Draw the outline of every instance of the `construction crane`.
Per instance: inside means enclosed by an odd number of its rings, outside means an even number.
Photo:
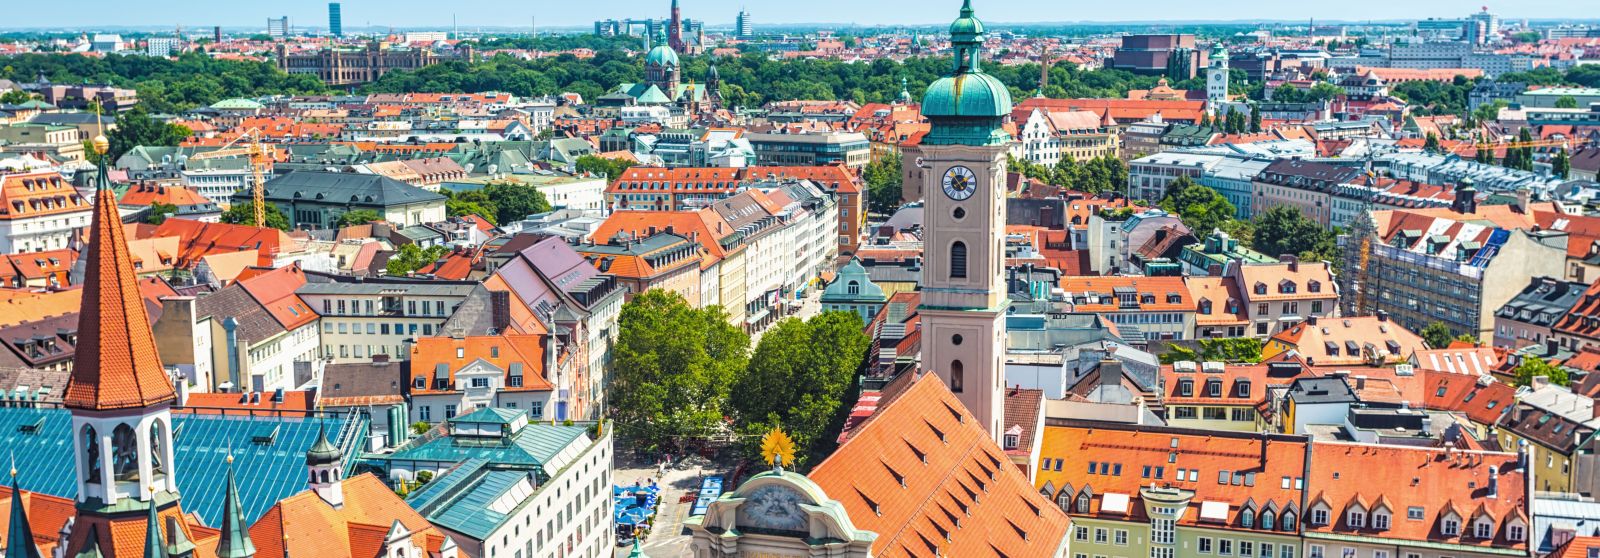
[[[243,156],[247,157],[251,168],[253,184],[251,185],[255,227],[267,227],[265,218],[264,177],[272,171],[271,166],[275,156],[274,149],[260,140],[261,133],[259,129],[252,128],[227,143],[220,149],[191,155],[188,160],[201,160]]]

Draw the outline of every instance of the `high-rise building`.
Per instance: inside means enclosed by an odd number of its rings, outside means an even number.
[[[343,37],[342,24],[342,15],[341,4],[337,2],[332,2],[328,4],[329,24],[329,34],[336,37]]]
[[[220,26],[214,26],[213,29],[214,39],[213,37],[214,43],[222,43],[222,32]]]
[[[735,36],[742,39],[754,36],[752,17],[748,11],[742,10],[737,14],[735,29]]]
[[[289,20],[288,16],[283,16],[279,18],[267,18],[267,34],[272,38],[286,38],[290,35],[289,24]]]
[[[1465,39],[1474,44],[1484,44],[1496,40],[1500,33],[1501,21],[1498,15],[1490,12],[1486,6],[1481,11],[1468,16]]]
[[[937,374],[997,442],[1003,437],[1004,401],[1005,317],[1009,303],[1003,274],[1006,216],[1006,157],[1011,136],[1002,126],[1013,106],[1006,84],[981,70],[985,29],[967,1],[949,30],[956,61],[954,73],[929,85],[921,108],[932,127],[921,143],[921,157],[903,163],[923,168],[926,262],[924,270],[922,302],[919,313],[923,320],[922,369]]]

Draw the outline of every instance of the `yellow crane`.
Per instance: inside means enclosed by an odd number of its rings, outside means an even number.
[[[258,227],[265,227],[264,177],[271,172],[271,168],[275,155],[273,147],[260,141],[260,130],[252,128],[216,150],[191,155],[188,160],[201,160],[243,156],[248,157],[253,183],[251,187],[254,213],[254,224]]]

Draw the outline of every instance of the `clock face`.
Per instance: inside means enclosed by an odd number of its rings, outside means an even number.
[[[807,532],[810,519],[799,506],[804,502],[798,493],[785,487],[776,485],[768,485],[757,489],[746,497],[746,503],[740,507],[739,524],[770,530],[794,532]]]
[[[953,166],[945,174],[943,180],[943,189],[948,198],[959,201],[968,199],[974,194],[977,188],[977,178],[974,172],[964,166]]]

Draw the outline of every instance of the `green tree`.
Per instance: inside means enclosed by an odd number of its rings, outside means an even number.
[[[1251,102],[1251,107],[1249,125],[1249,131],[1252,133],[1261,133],[1263,130],[1263,119],[1259,105]]]
[[[24,91],[20,90],[10,90],[0,94],[0,104],[21,104],[32,100],[32,96]]]
[[[1426,326],[1419,334],[1430,348],[1439,349],[1448,347],[1455,338],[1455,335],[1446,324],[1438,321],[1434,321]]]
[[[1255,218],[1254,232],[1251,246],[1256,250],[1269,256],[1296,255],[1315,251],[1328,241],[1332,234],[1321,225],[1305,217],[1299,209],[1291,206],[1281,205],[1267,210]]]
[[[1552,162],[1552,171],[1554,175],[1562,179],[1569,178],[1571,167],[1570,157],[1567,151],[1563,150],[1558,152]]]
[[[424,249],[414,244],[405,244],[386,262],[386,273],[391,276],[403,277],[437,261],[448,252],[448,248],[441,245],[435,245]]]
[[[1441,149],[1441,143],[1439,137],[1430,131],[1426,136],[1423,148],[1426,151],[1430,153],[1438,153]]]
[[[902,195],[902,157],[896,153],[871,162],[863,170],[862,176],[868,192],[869,211],[880,214],[888,214],[893,212],[901,205]]]
[[[254,201],[235,202],[222,215],[220,219],[223,223],[255,226]],[[289,220],[275,204],[267,203],[264,210],[265,226],[286,231],[290,229]]]
[[[446,203],[447,215],[451,217],[461,217],[473,215],[483,218],[491,224],[498,225],[498,208],[482,190],[457,192],[445,190],[441,192],[447,197]]]
[[[1180,176],[1168,186],[1166,194],[1159,204],[1162,209],[1179,216],[1195,235],[1203,236],[1218,228],[1226,221],[1231,220],[1236,208],[1214,189],[1196,184],[1189,176]]]
[[[686,439],[724,433],[729,393],[740,380],[748,362],[749,336],[729,323],[720,307],[692,308],[679,294],[651,289],[625,304],[619,318],[611,385],[611,412],[619,434],[628,437],[639,448],[679,447]]]
[[[359,209],[342,213],[336,221],[335,226],[339,228],[347,227],[357,225],[362,225],[383,220],[383,217],[377,212],[373,210],[363,209]]]
[[[1520,386],[1527,386],[1533,383],[1534,378],[1542,376],[1548,378],[1553,385],[1566,386],[1570,382],[1568,374],[1565,369],[1551,362],[1537,358],[1530,357],[1524,358],[1515,370],[1515,385]]]
[[[583,155],[575,163],[575,170],[581,173],[586,172],[598,175],[604,176],[610,180],[616,180],[625,171],[636,164],[635,162],[592,155]]]
[[[496,210],[495,223],[509,223],[522,220],[531,215],[551,211],[552,207],[543,193],[531,186],[509,183],[489,183],[481,190],[493,204]]]
[[[189,128],[155,120],[151,117],[145,105],[140,104],[116,116],[116,127],[106,134],[110,145],[107,161],[114,162],[128,151],[138,146],[176,146],[193,133]]]
[[[160,202],[156,202],[149,205],[148,212],[144,218],[144,222],[151,224],[158,225],[162,223],[170,216],[176,214],[178,208],[174,205]]]
[[[1246,338],[1205,338],[1195,342],[1199,350],[1183,345],[1171,345],[1168,352],[1160,356],[1161,362],[1167,364],[1180,361],[1237,363],[1259,363],[1262,357],[1263,345],[1259,339],[1244,337]]]
[[[871,344],[859,315],[848,312],[827,312],[807,321],[791,318],[780,321],[763,334],[750,359],[746,372],[733,387],[730,400],[736,427],[753,445],[760,435],[776,426],[782,427],[795,441],[799,461],[803,466],[811,456],[824,455],[831,449],[826,433],[841,420],[846,398]]]
[[[1555,108],[1568,109],[1575,109],[1579,108],[1578,100],[1574,97],[1569,95],[1563,95],[1556,100],[1554,106]]]

